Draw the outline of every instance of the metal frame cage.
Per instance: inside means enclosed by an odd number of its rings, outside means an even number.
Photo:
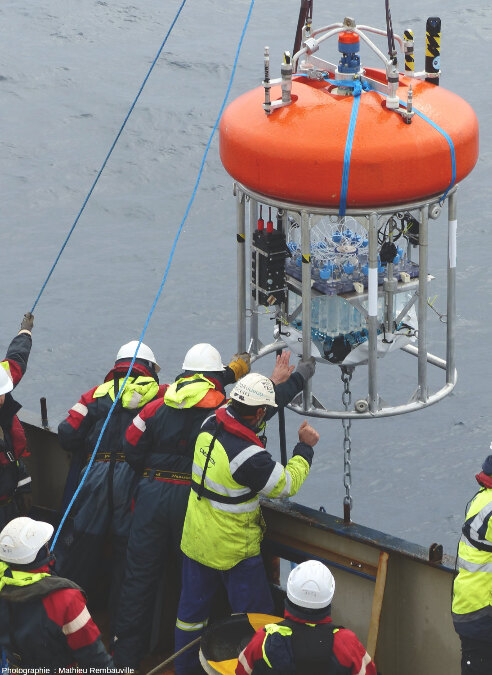
[[[313,393],[311,380],[307,382],[302,393],[288,406],[296,412],[307,416],[346,419],[358,419],[393,416],[421,409],[438,402],[453,390],[457,379],[455,363],[457,190],[456,184],[447,194],[445,199],[436,195],[417,202],[387,206],[376,209],[347,209],[345,216],[355,218],[367,231],[367,262],[366,289],[341,294],[361,311],[366,321],[368,385],[367,397],[356,400],[354,409],[327,410]],[[312,259],[312,228],[323,216],[338,222],[338,212],[334,209],[302,205],[276,200],[255,192],[236,182],[234,186],[237,216],[237,336],[239,352],[250,351],[253,361],[289,345],[282,333],[282,327],[288,323],[287,299],[291,293],[301,298],[296,314],[302,317],[302,359],[310,359],[312,352],[311,300],[323,293],[313,288]],[[300,229],[300,255],[302,259],[300,279],[286,273],[280,301],[273,294],[269,300],[275,305],[276,335],[271,344],[263,344],[259,337],[258,314],[259,300],[269,290],[260,286],[257,276],[262,253],[254,243],[260,206],[277,210],[277,230],[285,234],[290,223],[294,220]],[[413,299],[404,309],[415,303],[418,328],[415,332],[416,344],[405,344],[401,349],[417,358],[417,389],[405,404],[391,404],[384,402],[378,392],[378,373],[384,360],[378,358],[378,334],[383,330],[391,331],[395,318],[394,297],[404,290],[413,292]],[[428,318],[428,283],[431,278],[428,272],[428,233],[429,219],[438,219],[445,200],[447,202],[448,227],[446,338],[446,359],[441,358],[428,352],[427,322]],[[384,216],[414,212],[418,225],[418,234],[414,242],[418,255],[418,273],[415,279],[397,280],[392,262],[386,266],[383,281],[381,277],[378,236]],[[439,389],[430,393],[428,381],[428,365],[445,371],[445,384]],[[384,317],[378,317],[378,297],[384,299]],[[246,207],[248,203],[250,237],[246,236]],[[350,375],[354,366],[344,366],[342,361],[342,381],[347,371]],[[252,288],[247,301],[247,265]],[[249,319],[249,342],[247,336]]]

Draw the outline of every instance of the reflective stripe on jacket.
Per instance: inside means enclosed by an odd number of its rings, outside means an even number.
[[[304,444],[298,443],[286,467],[274,461],[251,429],[245,425],[230,407],[218,411],[206,420],[196,441],[192,471],[192,490],[190,494],[184,527],[181,548],[188,557],[212,568],[223,570],[230,569],[242,560],[259,554],[264,527],[259,502],[259,495],[271,498],[287,497],[296,494],[309,472],[312,449]]]
[[[460,635],[478,639],[492,640],[492,489],[483,488],[473,499],[467,513],[458,550],[458,559],[457,563],[459,572],[454,582],[453,593],[452,613],[455,629]]]

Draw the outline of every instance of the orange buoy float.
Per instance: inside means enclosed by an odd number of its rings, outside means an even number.
[[[231,103],[224,113],[220,127],[220,155],[224,167],[235,180],[254,191],[270,197],[300,204],[334,207],[340,203],[345,147],[352,108],[352,96],[339,95],[337,85],[297,76],[292,82],[292,103],[267,117],[262,106],[265,91],[260,87],[244,94]],[[361,208],[410,202],[446,191],[452,180],[452,164],[449,144],[440,132],[426,120],[415,114],[410,125],[387,109],[385,97],[379,91],[362,91],[351,151],[350,174],[347,195],[347,208]],[[466,101],[451,92],[427,82],[400,75],[397,96],[405,102],[412,84],[414,108],[441,127],[450,137],[454,146],[456,162],[456,182],[460,181],[471,172],[478,158],[478,123],[475,113]],[[366,76],[383,83],[386,75],[381,71],[365,69]],[[280,85],[271,87],[272,99],[281,95]]]

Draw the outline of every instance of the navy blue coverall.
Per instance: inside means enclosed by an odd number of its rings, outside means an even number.
[[[58,574],[74,581],[89,593],[96,578],[100,578],[104,550],[110,543],[111,555],[111,572],[109,605],[110,615],[110,625],[112,629],[125,568],[125,556],[132,515],[133,495],[137,479],[133,470],[124,460],[123,441],[126,429],[145,402],[152,400],[160,392],[156,374],[149,369],[147,361],[137,359],[119,402],[113,412],[99,446],[94,462],[73,506],[73,531],[66,534],[55,549]],[[67,418],[59,425],[58,437],[63,448],[74,453],[79,466],[84,466],[94,450],[103,425],[131,361],[125,359],[117,362],[105,379],[106,385],[99,385],[83,395],[77,404],[72,407]]]

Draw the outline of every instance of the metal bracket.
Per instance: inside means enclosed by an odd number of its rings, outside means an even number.
[[[442,563],[443,555],[443,546],[434,542],[429,548],[429,561],[433,563],[440,564]]]
[[[303,392],[299,392],[294,398],[288,406],[289,408],[294,410],[299,407],[303,409]],[[326,408],[313,393],[312,396],[312,409],[317,410],[326,410]]]

